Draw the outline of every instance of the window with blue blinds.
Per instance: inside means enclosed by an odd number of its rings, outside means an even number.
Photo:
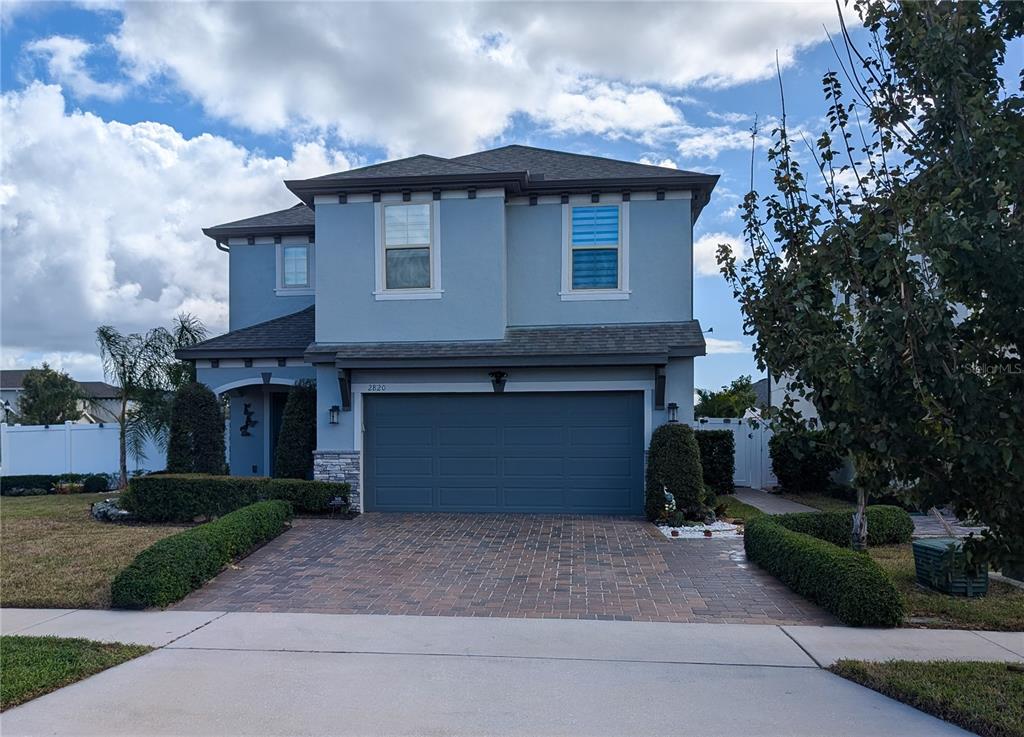
[[[571,214],[571,245],[572,289],[618,289],[619,283],[620,210],[618,205],[610,206],[587,206],[573,207]]]

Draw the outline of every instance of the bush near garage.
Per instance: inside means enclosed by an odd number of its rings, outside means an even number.
[[[224,432],[224,420],[220,404],[215,394],[206,386],[195,381],[181,387],[176,391],[172,402],[167,455],[167,470],[173,473],[195,473],[218,474],[223,473],[226,467]]]
[[[311,479],[313,474],[313,455],[316,445],[316,382],[305,380],[297,383],[290,391],[284,410],[280,432],[275,453],[274,476],[278,478]]]
[[[324,513],[330,510],[332,500],[340,496],[341,502],[340,511],[347,512],[350,487],[347,483],[254,477],[215,476],[196,474],[167,474],[142,476],[131,479],[127,491],[122,495],[121,506],[132,514],[137,520],[149,522],[186,522],[223,516],[235,510],[258,501],[276,499],[289,501],[296,512],[306,514]]]
[[[217,520],[160,540],[139,554],[132,563],[118,574],[111,586],[113,608],[141,609],[166,606],[179,600],[215,576],[230,562],[242,557],[283,532],[292,516],[291,505],[286,501],[273,500],[254,503],[234,511]]]
[[[829,487],[831,474],[842,466],[841,458],[824,442],[826,436],[824,431],[801,430],[803,431],[781,431],[773,435],[769,441],[769,449],[773,471],[784,491],[790,493],[822,493]]]
[[[653,432],[648,451],[647,461],[645,511],[649,520],[656,521],[666,518],[666,501],[665,488],[674,496],[676,511],[688,520],[704,520],[714,496],[705,489],[699,449],[694,431],[687,425],[679,423],[665,423]]]
[[[704,483],[707,488],[719,494],[731,494],[734,488],[733,480],[735,473],[735,438],[732,430],[696,430],[695,435],[699,449]]]
[[[0,477],[0,495],[7,496],[24,496],[41,495],[54,493],[59,485],[69,485],[82,486],[75,491],[87,493],[101,493],[109,489],[109,480],[106,474],[71,474],[52,474],[16,475]]]
[[[748,520],[745,528],[744,547],[748,558],[777,577],[794,591],[825,608],[846,624],[857,626],[894,627],[902,623],[904,612],[902,599],[893,581],[873,559],[846,546],[850,536],[849,515],[839,514],[846,522],[843,547],[828,540],[840,537],[832,513],[802,513],[790,515],[764,515]],[[870,531],[872,514],[881,530],[879,536],[895,541],[904,538],[905,525],[890,508],[868,508]],[[813,521],[812,516],[827,518]]]

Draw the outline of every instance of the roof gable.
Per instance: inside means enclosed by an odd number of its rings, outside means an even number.
[[[542,174],[545,181],[617,178],[646,178],[677,177],[681,175],[699,176],[699,173],[590,155],[573,153],[515,144],[457,157],[452,160],[498,170],[529,171],[533,180]]]

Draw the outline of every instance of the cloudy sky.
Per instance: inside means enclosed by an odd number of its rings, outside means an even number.
[[[836,64],[825,33],[838,25],[833,2],[542,3],[127,3],[4,2],[2,6],[2,119],[0,365],[23,368],[47,359],[82,380],[102,377],[93,337],[97,325],[110,323],[125,331],[145,331],[184,310],[197,314],[217,333],[226,329],[227,260],[199,228],[289,206],[295,201],[280,180],[315,175],[411,154],[457,155],[514,142],[722,174],[722,180],[696,228],[696,315],[708,329],[711,356],[697,362],[697,386],[716,387],[743,373],[758,376],[737,308],[713,261],[717,242],[739,242],[738,204],[750,181],[750,129],[755,113],[767,125],[779,112],[776,54],[782,67],[791,121],[814,132],[822,126],[821,74]]]

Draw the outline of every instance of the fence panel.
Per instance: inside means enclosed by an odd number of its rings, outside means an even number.
[[[80,424],[66,423],[62,425],[30,426],[0,424],[0,475],[8,476],[13,475],[78,473],[116,473],[119,465],[119,426],[112,424]],[[135,459],[129,453],[128,462],[129,469],[160,470],[166,466],[165,452],[155,443],[147,442],[144,452],[145,458]]]
[[[698,418],[695,423],[695,430],[731,430],[734,436],[735,446],[735,460],[734,485],[763,489],[775,485],[777,481],[771,470],[768,442],[772,434],[771,430],[762,423],[755,425],[748,420],[736,418]]]

